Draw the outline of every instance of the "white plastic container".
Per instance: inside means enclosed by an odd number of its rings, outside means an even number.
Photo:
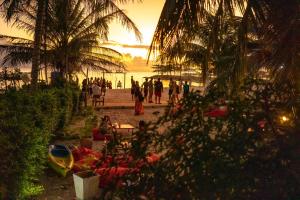
[[[96,198],[100,196],[99,179],[99,175],[95,175],[92,171],[84,171],[74,174],[73,173],[74,187],[75,185],[76,198],[79,200],[90,200]]]

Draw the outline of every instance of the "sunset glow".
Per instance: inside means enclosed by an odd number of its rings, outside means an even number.
[[[114,49],[125,55],[125,61],[131,61],[128,63],[126,63],[128,71],[129,70],[133,69],[134,71],[138,70],[139,64],[143,72],[144,71],[151,71],[151,66],[146,66],[146,61],[148,54],[148,48],[151,42],[164,2],[164,0],[145,0],[141,3],[139,2],[124,4],[119,5],[137,26],[142,34],[142,41],[138,41],[134,34],[125,29],[120,23],[116,22],[113,23],[110,28],[110,32],[108,44],[104,45]],[[25,32],[9,25],[1,18],[0,23],[1,28],[0,33],[15,36],[29,38],[33,38]],[[144,60],[143,62],[135,63],[134,60],[141,60],[140,57]],[[131,59],[125,54],[130,54]],[[139,59],[132,59],[135,57]]]

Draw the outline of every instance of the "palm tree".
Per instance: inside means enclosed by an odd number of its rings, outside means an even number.
[[[37,7],[36,20],[34,36],[34,42],[33,46],[34,48],[32,54],[32,69],[31,73],[32,81],[32,85],[33,89],[35,89],[37,85],[39,69],[40,59],[40,49],[41,45],[42,33],[43,25],[45,17],[45,9],[46,5],[44,0],[36,0],[38,1],[34,1],[36,3]],[[14,16],[19,17],[24,6],[28,6],[32,2],[34,2],[31,0],[3,0],[1,4],[1,5],[6,11],[6,19],[9,20]]]
[[[207,12],[205,17],[199,25],[188,31],[184,30],[181,30],[176,39],[172,44],[161,50],[159,58],[163,62],[167,62],[179,60],[187,66],[198,66],[202,74],[202,80],[204,84],[208,82],[208,76],[209,72],[213,72],[218,78],[219,85],[227,85],[229,84],[234,85],[233,83],[238,81],[238,76],[233,76],[228,79],[228,73],[235,74],[234,71],[236,53],[239,49],[238,42],[238,34],[237,29],[241,20],[241,17],[231,17],[227,16],[223,21],[222,25],[218,26],[218,32],[223,33],[218,37],[214,39],[215,46],[210,44],[210,38],[214,30],[214,16]]]
[[[109,29],[109,23],[117,18],[129,29],[133,30],[139,39],[140,33],[134,24],[113,2],[109,1],[97,4],[89,11],[83,6],[84,0],[70,0],[66,1],[60,0],[49,1],[47,16],[48,14],[46,29],[47,33],[42,40],[46,45],[47,49],[40,48],[41,58],[41,62],[53,67],[66,75],[76,72],[81,71],[83,67],[91,67],[92,69],[110,71],[114,68],[120,69],[125,67],[121,61],[122,55],[114,50],[100,46],[101,43],[107,40]],[[3,61],[4,63],[21,64],[31,62],[31,58],[34,53],[34,41],[22,38],[1,35],[0,38],[8,40],[12,44],[1,45],[0,49],[7,53]],[[23,15],[15,21],[17,26],[31,33],[35,32],[35,25],[37,9],[33,6],[28,6],[23,11]]]
[[[34,3],[37,8],[35,25],[33,50],[32,55],[32,70],[31,75],[32,79],[31,84],[33,89],[36,89],[37,85],[39,69],[41,53],[41,47],[42,41],[41,43],[43,32],[43,25],[45,24],[46,16],[46,11],[48,7],[48,0],[1,0],[0,6],[4,9],[5,13],[5,17],[9,22],[13,17],[17,18],[23,14],[23,9],[32,3]],[[114,4],[115,0],[85,0],[84,2],[91,6],[94,6],[99,3],[103,3]],[[129,0],[116,0],[116,2],[126,3]]]
[[[247,49],[247,44],[251,32],[256,31],[256,37],[261,41],[262,49],[266,49],[268,53],[268,59],[264,59],[260,66],[268,67],[273,73],[274,80],[281,81],[291,81],[296,90],[295,98],[300,106],[300,19],[300,2],[297,0],[208,0],[204,1],[198,0],[188,0],[182,1],[166,0],[153,39],[151,46],[151,51],[164,51],[168,48],[173,45],[175,41],[180,40],[180,33],[185,32],[189,36],[193,36],[193,30],[200,25],[205,20],[207,12],[212,13],[213,17],[211,32],[208,36],[207,57],[213,48],[219,47],[217,38],[222,37],[222,32],[220,28],[224,24],[226,16],[234,17],[237,15],[241,16],[241,20],[237,29],[238,38],[237,42],[238,48],[235,61],[234,71],[241,79],[247,75],[252,66],[247,66],[247,56],[249,52]],[[298,116],[300,116],[300,109],[298,109]]]

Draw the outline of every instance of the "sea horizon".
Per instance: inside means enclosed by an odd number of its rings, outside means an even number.
[[[131,88],[131,78],[132,76],[135,81],[138,81],[141,86],[145,79],[153,76],[158,75],[158,72],[150,71],[143,71],[129,70],[131,71],[119,72],[111,72],[93,71],[89,71],[88,78],[94,78],[92,79],[99,78],[104,78],[107,80],[112,82],[112,89],[118,89],[117,86],[118,81],[121,81],[122,89],[127,89]],[[81,85],[83,80],[87,77],[86,76],[83,72],[78,72],[77,75],[79,80],[79,85]],[[26,73],[30,73],[32,68],[28,67],[17,67],[21,70],[19,71]],[[43,69],[40,74],[40,75],[39,79],[44,80],[45,80],[45,74]],[[170,81],[166,80],[162,80],[163,84],[164,87],[167,88]],[[51,78],[51,72],[49,69],[48,74],[48,80],[52,79]],[[191,84],[194,86],[199,86],[199,84],[194,82]],[[9,69],[13,69],[15,67],[9,67]],[[125,86],[124,88],[124,84],[125,82]]]

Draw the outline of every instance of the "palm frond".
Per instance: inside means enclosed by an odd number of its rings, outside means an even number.
[[[81,71],[81,68],[88,66],[95,70],[100,70],[109,71],[119,69],[125,70],[125,66],[122,62],[122,54],[112,49],[106,47],[102,47],[100,42],[107,40],[107,36],[109,28],[108,24],[113,20],[121,20],[126,27],[136,32],[139,38],[139,32],[132,21],[126,16],[124,12],[115,5],[113,1],[100,1],[90,10],[83,6],[84,0],[71,0],[65,1],[57,0],[49,1],[47,13],[46,35],[42,38],[47,48],[41,47],[41,62],[49,65],[63,72],[72,73],[75,71]],[[16,64],[31,63],[33,41],[22,38],[0,35],[0,40],[6,41],[5,45],[0,46],[0,51],[5,54],[5,63]],[[34,30],[36,11],[34,4],[26,7],[22,7],[23,11],[23,16],[15,20],[15,25],[30,32]]]

